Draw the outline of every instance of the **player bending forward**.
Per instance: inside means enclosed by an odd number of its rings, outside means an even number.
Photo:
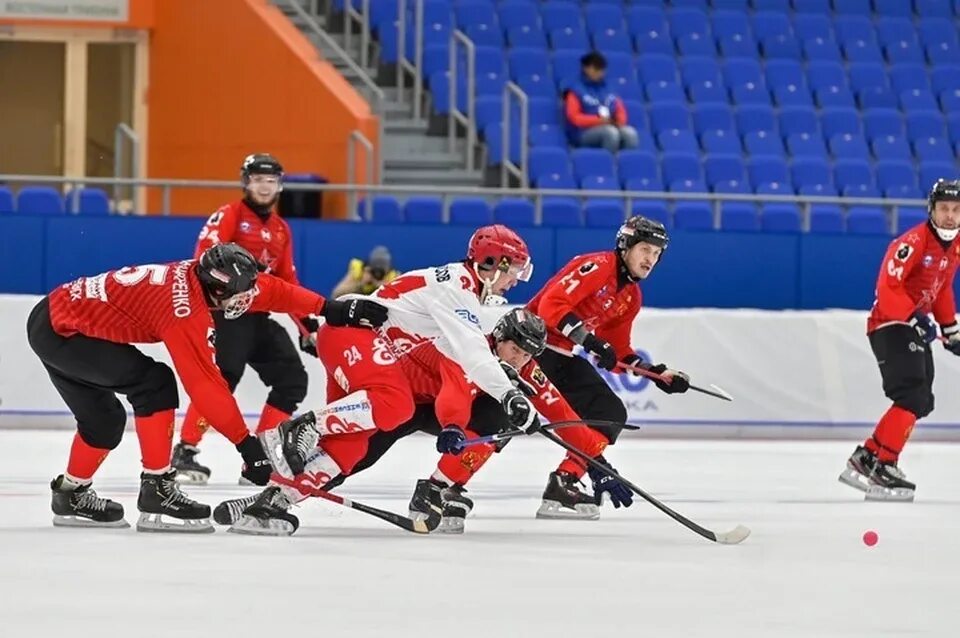
[[[646,279],[659,261],[668,244],[666,229],[661,223],[634,215],[617,232],[615,250],[577,256],[558,272],[528,304],[527,308],[544,319],[548,330],[546,350],[537,359],[542,369],[581,418],[623,423],[627,418],[627,409],[601,376],[585,358],[568,355],[574,345],[581,345],[585,351],[595,356],[599,367],[612,372],[623,365],[636,367],[660,374],[665,378],[654,383],[665,393],[683,393],[689,389],[689,380],[686,374],[668,369],[664,364],[653,365],[640,360],[630,342],[633,323],[641,307],[640,280]],[[552,473],[543,496],[545,500],[553,493],[578,491],[576,476],[568,473]],[[622,426],[596,427],[613,445],[621,433]],[[610,494],[615,506],[631,504]]]
[[[879,365],[885,396],[894,403],[881,418],[872,435],[853,452],[839,478],[841,482],[866,492],[867,500],[913,501],[916,487],[898,467],[898,459],[918,419],[928,416],[934,409],[932,343],[938,339],[937,329],[929,315],[940,325],[944,347],[955,355],[960,355],[960,327],[957,322],[953,283],[960,256],[960,247],[956,240],[960,226],[960,181],[947,181],[940,179],[932,188],[928,197],[929,220],[910,229],[891,243],[884,257],[877,282],[876,298],[866,325],[871,347]]]
[[[378,334],[356,329],[323,327],[318,334],[318,355],[328,374],[327,404],[259,435],[275,471],[270,485],[234,526],[234,531],[258,534],[284,535],[294,533],[299,523],[287,510],[290,505],[324,488],[333,477],[348,473],[366,455],[370,438],[377,430],[391,431],[409,420],[414,415],[415,403],[410,383],[397,359],[431,343],[439,352],[457,362],[465,373],[484,391],[499,402],[513,427],[532,433],[539,428],[539,419],[526,397],[516,389],[491,352],[479,321],[480,305],[490,295],[501,295],[519,282],[528,280],[533,268],[526,245],[516,233],[501,224],[479,228],[470,239],[466,261],[406,273],[374,293],[373,297],[389,309],[388,320]],[[441,509],[440,490],[438,486],[425,495],[424,508]],[[351,294],[344,299],[363,298]]]
[[[246,465],[244,475],[255,483],[266,484],[271,469],[259,441],[249,434],[240,411],[214,361],[214,334],[211,310],[222,310],[226,319],[235,319],[249,310],[302,314],[322,313],[326,302],[321,296],[268,275],[259,275],[259,265],[249,253],[234,244],[212,246],[197,260],[129,267],[66,283],[42,299],[32,311],[27,324],[29,342],[49,374],[52,382],[78,422],[66,471],[51,482],[54,525],[127,527],[122,504],[98,497],[91,487],[93,476],[110,451],[119,444],[126,422],[126,411],[115,395],[124,394],[133,408],[143,464],[138,504],[141,515],[136,529],[143,531],[211,532],[210,507],[191,500],[180,491],[170,466],[174,413],[178,405],[178,390],[173,370],[140,352],[132,343],[164,343],[186,391],[197,410],[235,445]],[[373,324],[383,320],[383,307],[369,314]]]

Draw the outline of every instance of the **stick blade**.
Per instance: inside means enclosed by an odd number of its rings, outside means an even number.
[[[709,387],[719,394],[720,394],[722,399],[729,401],[733,401],[733,397],[727,392],[718,386],[711,383]]]
[[[721,533],[715,533],[715,541],[721,544],[733,545],[738,544],[745,540],[751,533],[750,529],[742,525],[739,525],[729,532]]]

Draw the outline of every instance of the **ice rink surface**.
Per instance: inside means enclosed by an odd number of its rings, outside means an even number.
[[[745,523],[754,533],[740,546],[719,546],[698,537],[641,500],[628,510],[605,509],[599,522],[536,521],[540,494],[562,451],[543,440],[519,440],[491,460],[469,491],[477,503],[463,536],[415,536],[367,516],[318,500],[296,508],[302,528],[291,538],[243,537],[223,532],[199,536],[53,528],[49,506],[49,480],[64,469],[71,431],[1,431],[3,476],[0,480],[0,636],[140,637],[185,636],[430,637],[708,637],[960,636],[960,489],[960,446],[915,443],[903,457],[904,470],[920,486],[915,504],[864,503],[860,494],[835,481],[853,443],[622,441],[606,455],[622,473],[685,515],[718,532]],[[398,444],[378,465],[344,484],[341,494],[378,507],[404,511],[416,479],[431,472],[436,456],[429,438],[412,437]],[[100,494],[123,502],[128,522],[135,524],[140,453],[130,431],[93,484]],[[239,456],[223,439],[209,435],[199,460],[213,468],[212,485],[187,489],[190,496],[211,504],[250,492],[235,485]],[[881,541],[870,549],[860,539],[869,528],[877,531]]]

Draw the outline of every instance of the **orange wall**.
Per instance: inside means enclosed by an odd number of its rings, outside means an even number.
[[[154,17],[154,8],[155,0],[128,0],[129,5],[128,20],[124,22],[51,20],[0,19],[0,24],[7,24],[37,26],[78,27],[92,28],[97,27],[116,27],[145,29],[153,27]]]
[[[312,44],[267,0],[163,0],[155,4],[150,53],[148,164],[149,177],[236,180],[243,157],[250,152],[270,152],[278,157],[288,172],[315,172],[333,182],[346,182],[346,149],[349,132],[358,128],[377,145],[377,123],[367,104],[330,64],[322,60]],[[186,214],[207,214],[240,192],[236,191],[173,190],[172,211]],[[347,210],[345,196],[324,194],[324,213],[343,216]],[[365,181],[363,154],[358,152],[357,182]],[[159,193],[150,193],[149,212],[159,211]]]

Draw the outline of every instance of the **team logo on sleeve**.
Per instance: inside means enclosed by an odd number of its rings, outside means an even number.
[[[541,368],[537,367],[532,371],[531,377],[535,384],[540,387],[545,387],[548,382],[547,378]]]
[[[897,260],[903,262],[907,261],[912,254],[914,250],[913,246],[906,242],[902,242],[898,247],[895,256]]]
[[[478,327],[480,327],[480,322],[479,318],[475,314],[464,308],[459,308],[454,311],[459,317],[465,321]]]
[[[585,275],[597,269],[598,267],[596,263],[592,261],[588,261],[579,267],[579,272],[581,275]]]

